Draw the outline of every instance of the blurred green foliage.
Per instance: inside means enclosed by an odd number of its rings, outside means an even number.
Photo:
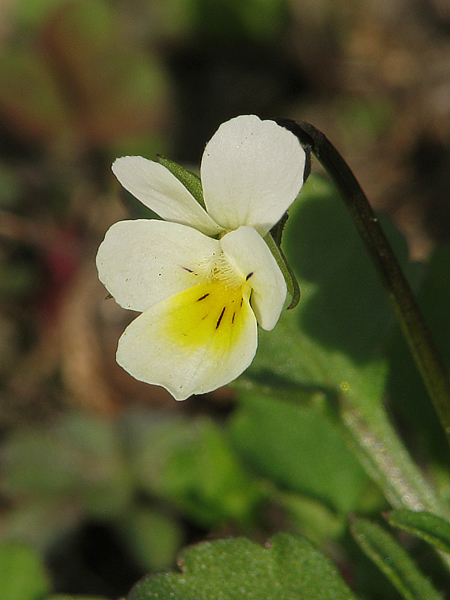
[[[10,600],[39,600],[50,591],[50,581],[40,557],[38,553],[27,547],[26,545],[14,542],[0,544],[0,593],[3,598]]]
[[[144,138],[145,132],[152,125],[160,123],[168,102],[167,76],[161,63],[154,54],[147,53],[142,43],[136,46],[120,27],[120,15],[112,8],[111,3],[100,0],[87,1],[79,0],[75,2],[52,2],[44,6],[34,3],[17,15],[17,34],[1,49],[0,74],[0,108],[5,124],[25,142],[63,155],[82,152],[90,148],[108,147],[116,150],[118,144],[137,143]],[[20,3],[23,9],[27,3]]]
[[[353,535],[368,556],[378,565],[380,569],[392,582],[404,599],[411,600],[420,600],[424,598],[428,600],[443,600],[444,596],[439,593],[433,586],[430,580],[422,575],[414,562],[407,553],[395,539],[378,525],[367,520],[358,518],[351,523],[351,530]]]
[[[377,497],[366,475],[354,456],[348,449],[342,436],[337,428],[325,414],[312,407],[256,394],[242,394],[239,407],[231,422],[233,438],[240,453],[253,469],[284,488],[320,500],[333,511],[344,515],[365,508],[364,504],[368,501],[376,505]],[[363,498],[370,492],[370,499]]]

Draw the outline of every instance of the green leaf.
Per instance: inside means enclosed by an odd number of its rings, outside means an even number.
[[[146,507],[133,507],[115,523],[115,527],[139,565],[143,568],[144,572],[155,571],[170,568],[175,562],[177,553],[182,546],[181,537],[182,539],[181,527],[177,521],[162,512]]]
[[[128,503],[133,491],[129,470],[123,458],[121,444],[118,432],[111,424],[99,419],[72,415],[55,422],[52,426],[17,429],[4,444],[2,456],[4,473],[0,486],[1,491],[8,496],[20,496],[47,501],[60,497],[72,496],[78,498],[90,513],[96,516],[107,517],[118,514]]]
[[[278,490],[274,496],[274,501],[286,515],[289,531],[299,532],[321,548],[325,548],[330,543],[330,539],[340,539],[344,535],[347,529],[347,516],[342,513],[337,513],[322,502],[304,494],[282,490]]]
[[[50,591],[50,582],[40,557],[33,549],[22,544],[13,542],[4,542],[0,544],[0,597],[9,600],[40,600]]]
[[[210,600],[218,598],[222,600],[235,600],[239,598],[251,598],[269,600],[352,600],[356,599],[340,577],[335,566],[306,539],[284,534],[278,534],[264,547],[243,538],[222,540],[202,543],[185,551],[179,562],[182,572],[159,574],[147,577],[131,591],[128,600]]]
[[[437,592],[429,580],[420,572],[415,563],[401,546],[396,542],[394,538],[379,526],[365,519],[355,519],[350,526],[353,536],[362,549],[377,565],[395,587],[405,600],[443,600],[443,596]]]
[[[167,158],[158,155],[157,161],[169,170],[186,188],[203,208],[206,209],[203,197],[202,187],[200,178],[194,173],[185,169],[181,166]]]
[[[149,419],[136,413],[128,423],[127,430],[130,456],[137,480],[144,490],[176,505],[188,516],[203,526],[216,526],[225,521],[250,522],[253,518],[255,508],[263,498],[263,493],[257,484],[244,470],[237,456],[223,432],[211,419],[205,418],[190,419],[157,417],[153,413]]]
[[[62,538],[66,538],[75,529],[79,527],[84,515],[79,505],[80,501],[75,494],[68,497],[56,497],[52,499],[44,500],[34,497],[24,502],[15,500],[13,506],[2,515],[2,521],[1,532],[4,539],[18,539],[26,542],[45,553],[59,543]]]
[[[303,287],[303,281],[311,292],[300,305],[299,324],[303,332],[320,342],[324,349],[346,353],[356,364],[363,364],[372,358],[379,349],[380,343],[395,323],[394,314],[378,276],[345,207],[331,184],[316,177],[310,177],[305,185],[305,196],[300,195],[297,205],[290,215],[283,239],[285,252]],[[388,219],[383,219],[383,225],[396,250],[400,261],[410,277],[417,279],[420,267],[408,263],[407,245],[402,237]]]
[[[440,517],[425,511],[419,512],[415,512],[403,509],[399,509],[389,513],[387,516],[388,522],[393,526],[401,529],[422,539],[440,550],[450,554],[450,523],[446,520]]]
[[[268,478],[289,490],[299,492],[320,500],[335,511],[345,513],[357,510],[368,485],[369,481],[362,468],[348,448],[338,428],[325,415],[310,407],[268,396],[244,393],[240,399],[240,405],[231,422],[231,435],[238,450],[257,473]]]

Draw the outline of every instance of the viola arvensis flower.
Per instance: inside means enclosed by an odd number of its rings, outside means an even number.
[[[241,116],[222,124],[205,148],[201,164],[201,186],[205,209],[168,166],[139,157],[123,157],[114,161],[113,171],[123,187],[165,220],[132,220],[118,222],[109,229],[98,251],[97,264],[100,279],[121,307],[142,312],[127,328],[119,340],[117,362],[136,379],[163,386],[178,400],[213,390],[232,381],[246,369],[254,358],[257,346],[257,324],[270,331],[278,320],[286,298],[285,278],[264,238],[296,198],[303,183],[305,152],[294,135],[272,121],[261,121],[257,116]]]

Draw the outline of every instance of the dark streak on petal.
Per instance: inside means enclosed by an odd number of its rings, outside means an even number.
[[[196,300],[199,301],[200,301],[204,299],[209,296],[209,293],[207,293],[205,294]]]
[[[192,272],[194,271],[186,267],[183,267],[181,268],[190,273],[194,273]]]
[[[223,317],[226,307],[223,307],[223,308],[216,324],[216,328],[217,330],[219,326]]]
[[[246,281],[247,281],[253,276],[253,272],[249,273],[246,277]]]
[[[234,324],[235,316],[236,316],[236,312],[233,312],[233,314],[232,318],[231,323]]]

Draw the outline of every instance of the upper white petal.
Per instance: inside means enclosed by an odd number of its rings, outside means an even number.
[[[249,365],[253,359],[257,346],[257,328],[256,319],[247,299],[243,301],[239,315],[231,326],[231,312],[228,316],[228,324],[223,323],[217,329],[216,320],[206,325],[206,333],[202,329],[206,321],[186,318],[191,312],[193,302],[199,304],[199,294],[204,294],[202,285],[184,291],[174,297],[164,300],[141,314],[129,325],[120,339],[117,354],[117,362],[136,379],[149,383],[163,386],[178,400],[183,400],[194,394],[206,393],[225,385],[240,375]],[[200,330],[201,344],[194,342]],[[241,323],[237,324],[237,318],[241,318]],[[195,288],[202,288],[199,293]]]
[[[238,117],[222,124],[207,145],[202,158],[201,175],[205,204],[209,213],[217,223],[230,230],[235,229],[242,225],[251,225],[264,237],[271,227],[277,223],[295,199],[302,187],[306,155],[297,138],[290,132],[273,121],[263,121],[253,115]]]
[[[203,272],[207,271],[208,265],[220,251],[220,243],[194,229],[179,224],[153,220],[129,220],[115,223],[107,232],[104,240],[98,250],[96,261],[100,280],[115,299],[122,307],[142,312],[163,299],[200,282]]]
[[[287,289],[284,277],[266,243],[254,228],[248,226],[244,226],[227,234],[221,240],[222,250],[232,265],[245,277],[252,288],[251,304],[260,325],[263,329],[272,330],[278,320],[286,298]]]
[[[123,187],[149,208],[166,220],[190,226],[208,235],[215,235],[222,230],[206,212],[178,179],[163,165],[139,156],[129,156],[116,159],[112,166],[112,170]]]

